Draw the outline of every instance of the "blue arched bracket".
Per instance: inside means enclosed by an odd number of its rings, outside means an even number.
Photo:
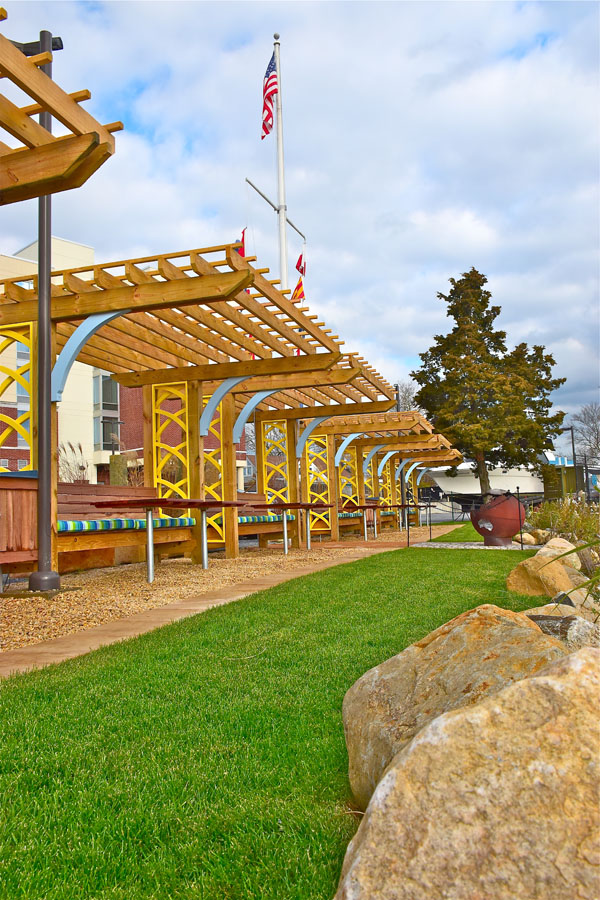
[[[357,433],[351,434],[345,437],[337,451],[335,455],[334,463],[337,468],[339,466],[343,455],[348,445],[362,434],[366,432],[359,432]]]
[[[111,312],[92,314],[79,324],[67,341],[60,353],[52,370],[51,383],[51,402],[58,402],[62,399],[62,395],[69,372],[80,351],[91,337],[104,325],[118,317],[128,314],[131,310],[120,310],[116,312]]]
[[[222,400],[235,386],[243,381],[246,381],[248,376],[239,376],[226,379],[218,386],[208,401],[200,417],[199,435],[203,437],[208,435],[210,426],[215,412]]]
[[[307,440],[314,429],[319,425],[327,420],[331,416],[321,416],[314,419],[307,425],[305,427],[298,439],[296,447],[296,457],[300,459]]]
[[[363,473],[365,477],[368,477],[368,471],[369,465],[372,459],[376,454],[380,450],[386,445],[384,444],[380,444],[371,449],[365,458],[363,462]]]
[[[400,463],[396,469],[395,476],[395,480],[398,481],[400,477],[405,466],[411,462],[413,458],[409,457],[400,462]]]
[[[234,425],[233,432],[233,443],[237,444],[241,441],[245,425],[256,407],[271,394],[276,393],[278,389],[270,389],[257,392],[247,402],[239,414]]]
[[[416,461],[410,466],[405,475],[405,482],[408,483],[411,473],[420,465],[420,461]]]
[[[429,467],[422,469],[419,474],[416,482],[417,486],[420,484],[421,480],[426,473],[430,471]]]
[[[378,467],[378,477],[381,477],[385,466],[389,459],[399,451],[397,450],[393,451],[389,451],[385,454],[380,463]]]

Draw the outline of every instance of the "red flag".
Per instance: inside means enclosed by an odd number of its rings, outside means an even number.
[[[306,275],[306,265],[304,259],[303,253],[301,253],[296,264],[296,270],[300,273],[301,277]]]
[[[278,85],[275,58],[274,52],[265,73],[263,84],[263,102],[262,125],[262,131],[261,140],[271,133],[273,127],[274,117],[274,110],[273,106],[274,98],[278,92]]]
[[[247,229],[248,228],[244,228],[241,233],[241,237],[240,240],[241,246],[237,248],[236,249],[239,254],[245,257],[245,233]]]
[[[302,276],[300,277],[294,290],[291,297],[292,302],[305,299]]]

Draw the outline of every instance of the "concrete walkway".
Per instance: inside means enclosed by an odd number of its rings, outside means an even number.
[[[12,674],[40,668],[85,654],[104,646],[141,635],[162,626],[240,599],[254,593],[302,576],[405,546],[403,541],[380,543],[358,541],[353,543],[347,554],[323,562],[246,581],[202,594],[196,599],[190,599],[155,608],[79,632],[25,647],[0,653],[0,678],[5,678]]]

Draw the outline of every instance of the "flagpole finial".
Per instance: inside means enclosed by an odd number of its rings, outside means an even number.
[[[273,33],[275,34],[273,36],[276,41],[279,41],[280,37],[281,36],[277,33]]]

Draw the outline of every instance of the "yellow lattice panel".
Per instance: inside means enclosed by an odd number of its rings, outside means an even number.
[[[308,478],[308,498],[310,503],[317,502],[330,503],[328,465],[328,455],[327,438],[317,436],[309,438],[305,449]],[[310,511],[310,525],[311,531],[321,531],[330,530],[331,526],[330,509],[320,511]]]
[[[209,435],[215,440],[215,447],[209,449],[206,445],[213,442],[205,439],[204,460],[204,493],[205,499],[223,500],[223,476],[222,453],[222,441],[221,436],[222,430],[221,405],[220,403],[213,415],[209,429]],[[218,536],[209,538],[209,543],[222,543],[225,539],[225,526],[223,509],[207,516],[207,523]],[[210,396],[203,398],[204,406],[209,402]]]
[[[342,508],[353,507],[359,502],[358,495],[357,456],[356,448],[350,447],[344,453],[341,459],[339,467],[339,494],[342,505]]]
[[[32,435],[33,386],[35,367],[33,348],[33,324],[29,322],[10,326],[0,326],[0,410],[4,408],[4,412],[0,411],[0,447],[28,449],[29,459],[23,470],[33,470]],[[14,408],[15,416],[9,416],[7,408]],[[19,413],[19,400],[25,409]],[[17,441],[20,437],[22,441],[20,447]],[[0,471],[8,471],[4,467],[0,467]],[[18,359],[21,350],[22,360]]]
[[[286,421],[262,422],[263,468],[263,481],[267,503],[289,501],[288,462],[288,452],[286,434]]]
[[[178,383],[153,385],[152,394],[153,445],[154,459],[154,480],[160,498],[189,497],[188,402],[187,383]],[[159,515],[166,517],[161,509]]]
[[[364,479],[365,498],[374,497],[374,486],[375,482],[374,469],[374,461],[371,457]],[[363,466],[366,456],[364,453],[362,462]]]
[[[380,505],[389,507],[392,501],[391,486],[391,480],[392,476],[391,469],[392,461],[388,460],[385,465],[380,480]]]

